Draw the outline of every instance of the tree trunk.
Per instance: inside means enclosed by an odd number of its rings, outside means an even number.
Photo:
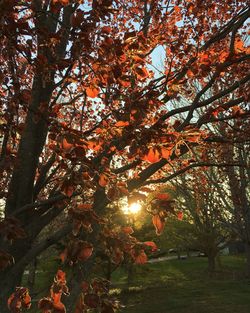
[[[211,254],[212,255],[208,255],[208,269],[209,273],[213,273],[215,271],[216,265],[216,256]]]
[[[15,287],[13,286],[20,286],[21,284],[22,275],[24,270],[24,268],[17,272],[16,272],[10,275],[5,275],[5,277],[4,278],[2,274],[0,280],[0,291],[1,289],[0,296],[0,312],[3,313],[10,313],[10,312],[7,307],[7,300],[11,294],[15,291]]]
[[[133,263],[129,262],[127,266],[127,282],[128,288],[132,283],[133,282],[134,270]]]
[[[37,258],[35,258],[33,262],[30,265],[28,277],[27,286],[30,292],[32,293],[33,291],[34,286],[35,282],[36,273],[37,265]]]
[[[250,278],[250,243],[248,242],[246,242],[245,245],[246,262],[246,269],[247,277]]]

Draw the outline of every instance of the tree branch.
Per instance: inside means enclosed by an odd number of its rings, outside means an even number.
[[[167,182],[172,179],[180,175],[193,168],[198,167],[210,166],[217,167],[225,167],[242,166],[246,166],[239,163],[219,163],[201,162],[197,162],[199,163],[194,163],[189,165],[166,177],[154,180],[149,180],[144,182],[143,185],[155,184],[159,183],[163,183]]]

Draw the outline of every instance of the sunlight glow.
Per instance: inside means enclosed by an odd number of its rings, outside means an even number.
[[[141,204],[137,202],[136,203],[132,203],[131,205],[123,207],[122,209],[125,215],[126,214],[137,214],[141,209]]]

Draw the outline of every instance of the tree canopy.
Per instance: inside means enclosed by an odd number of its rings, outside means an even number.
[[[91,1],[61,0],[30,0],[26,1],[0,0],[1,18],[0,22],[1,38],[0,56],[1,106],[0,120],[1,144],[0,168],[1,172],[1,197],[4,208],[0,225],[0,265],[3,269],[0,273],[1,294],[0,299],[1,312],[7,312],[6,303],[15,286],[19,286],[25,267],[38,255],[73,231],[72,243],[65,257],[73,263],[84,262],[87,269],[102,234],[106,244],[112,236],[117,238],[117,244],[110,247],[113,253],[129,253],[134,260],[144,259],[144,249],[128,231],[122,232],[128,242],[121,248],[121,234],[113,232],[106,225],[107,206],[127,196],[129,202],[141,200],[152,185],[164,183],[192,168],[208,166],[235,166],[239,163],[233,159],[217,159],[206,153],[208,148],[231,144],[240,140],[243,144],[248,142],[249,126],[249,49],[247,39],[247,23],[250,11],[245,1],[155,0],[95,0]],[[215,124],[237,120],[244,129],[244,136],[231,136],[227,141],[223,134],[216,131]],[[150,212],[157,230],[161,232],[166,215],[173,210],[171,200],[164,198],[163,204]],[[68,218],[61,218],[61,225],[41,240],[40,235],[54,219],[59,218],[65,213]],[[64,293],[65,278],[60,272],[55,281]],[[22,312],[17,306],[13,301],[9,305],[12,312]],[[27,291],[17,289],[18,299]],[[157,53],[160,49],[162,60],[157,59]]]

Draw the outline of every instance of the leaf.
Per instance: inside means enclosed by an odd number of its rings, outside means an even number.
[[[143,264],[147,263],[148,258],[147,257],[147,256],[144,251],[145,250],[141,250],[139,254],[136,256],[135,257],[135,263],[138,264]]]
[[[71,185],[69,184],[71,183],[66,182],[62,187],[62,193],[68,197],[71,197],[73,195],[74,191],[74,187]]]
[[[172,153],[172,149],[170,148],[166,148],[162,147],[161,150],[161,154],[164,159],[169,159],[169,157],[170,157]]]
[[[97,87],[93,87],[91,86],[86,88],[86,92],[87,96],[91,97],[92,98],[96,98],[98,95],[100,91],[101,90]]]
[[[23,287],[16,287],[16,288],[15,292],[11,294],[7,301],[7,303],[8,307],[11,312],[16,313],[22,312],[22,309],[29,309],[31,306],[31,298],[29,294],[29,290],[27,288]]]
[[[115,123],[117,124],[113,125],[117,127],[122,127],[130,125],[129,124],[129,122],[127,121],[119,121]]]
[[[222,51],[219,55],[219,59],[220,63],[224,63],[228,57],[229,55],[229,53],[225,51]]]
[[[147,241],[143,243],[145,244],[143,245],[145,245],[151,248],[151,251],[154,252],[158,250],[158,249],[155,243],[151,241]]]
[[[99,151],[101,149],[101,145],[100,145],[99,141],[95,140],[91,140],[87,142],[88,148],[95,151]]]
[[[152,222],[155,228],[156,232],[157,235],[161,235],[162,231],[163,232],[165,225],[165,220],[162,218],[157,214],[152,217]]]
[[[40,299],[38,303],[38,308],[44,312],[42,313],[46,313],[51,312],[51,311],[53,308],[53,303],[52,299],[48,297],[43,297],[45,298]]]
[[[66,151],[67,152],[69,152],[74,146],[73,144],[68,142],[66,138],[64,137],[62,141],[62,149]]]
[[[135,68],[134,66],[134,70],[136,74],[138,79],[144,79],[148,77],[149,75],[149,74],[146,68],[136,66]]]
[[[80,204],[76,206],[78,207],[76,208],[84,210],[88,210],[92,209],[92,205],[90,204]]]
[[[108,177],[104,174],[101,174],[99,178],[99,181],[98,182],[101,187],[105,187],[108,183],[109,181]]]
[[[101,32],[104,33],[109,34],[111,31],[112,30],[110,26],[104,26],[103,28],[102,26]]]
[[[125,195],[129,195],[129,192],[127,188],[122,186],[118,186],[119,191],[123,194]]]
[[[178,220],[182,220],[183,218],[183,212],[179,211],[177,214],[177,216]]]
[[[56,276],[55,276],[57,281],[62,283],[66,283],[66,273],[64,271],[60,270],[58,270]]]
[[[144,156],[144,159],[149,162],[151,163],[155,163],[159,161],[160,159],[160,154],[158,150],[153,148],[150,148],[147,155]]]
[[[155,198],[161,200],[169,200],[170,199],[170,195],[166,193],[160,193],[156,195]]]
[[[90,243],[84,242],[84,244],[83,244],[80,252],[78,256],[78,259],[81,261],[85,261],[92,255],[93,251],[93,247]]]
[[[127,227],[123,227],[122,231],[126,234],[131,235],[133,232],[134,234],[134,232],[131,226],[125,226]]]
[[[244,52],[245,49],[243,40],[239,38],[236,38],[234,46],[235,50],[236,53],[240,53]]]
[[[66,263],[65,262],[67,258],[67,249],[64,250],[64,251],[60,253],[59,258],[60,259],[62,263]]]

